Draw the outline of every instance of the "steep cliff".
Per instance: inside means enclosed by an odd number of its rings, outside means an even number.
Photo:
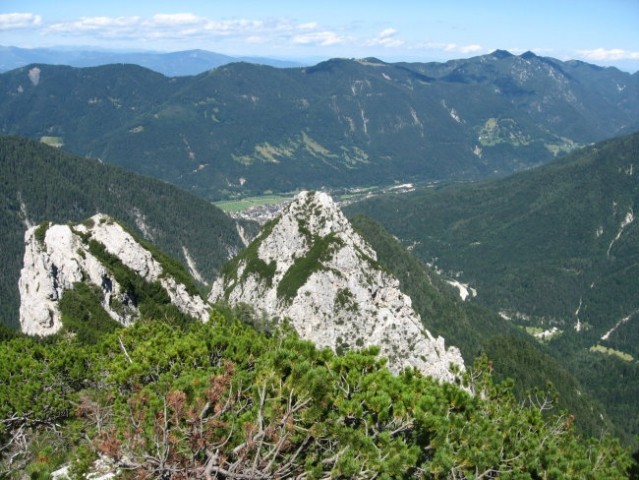
[[[189,291],[185,285],[166,272],[162,264],[130,234],[108,216],[97,214],[86,222],[75,225],[50,225],[46,223],[29,229],[25,234],[25,254],[19,282],[20,300],[20,325],[23,332],[34,335],[47,335],[55,333],[62,327],[59,303],[66,291],[72,288],[78,282],[86,282],[99,288],[101,305],[111,318],[124,325],[130,324],[139,314],[137,302],[128,285],[122,285],[113,270],[113,264],[121,265],[148,283],[158,282],[169,298],[182,312],[204,321],[208,318],[209,308],[203,299]]]
[[[232,304],[248,303],[267,316],[290,319],[292,325],[301,337],[311,340],[319,346],[338,350],[378,345],[382,355],[389,357],[389,366],[396,371],[412,366],[426,374],[445,380],[453,380],[450,364],[463,368],[463,361],[457,347],[446,348],[443,337],[435,338],[423,327],[419,316],[412,308],[410,298],[400,291],[398,280],[383,270],[376,261],[376,253],[352,228],[347,220],[329,196],[323,193],[301,192],[279,218],[266,225],[257,239],[225,268],[222,275],[214,284],[209,297],[210,301],[226,300]]]

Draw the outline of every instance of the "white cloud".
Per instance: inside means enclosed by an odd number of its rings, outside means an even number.
[[[609,49],[600,48],[592,50],[582,50],[578,52],[584,59],[595,61],[606,61],[629,60],[639,60],[639,51],[629,51],[621,49]]]
[[[458,46],[457,50],[465,54],[473,53],[477,53],[481,51],[482,49],[481,45],[475,44],[470,44],[472,45],[468,45]]]
[[[297,23],[285,18],[265,20],[239,19],[215,20],[189,13],[178,13],[176,14],[157,14],[147,18],[141,18],[136,16],[126,17],[88,17],[70,22],[56,23],[46,27],[45,34],[62,34],[70,36],[81,36],[89,33],[95,38],[120,38],[132,40],[148,40],[202,38],[208,39],[233,37],[242,38],[249,44],[290,43],[300,45],[330,46],[345,42],[347,38],[335,32],[324,29],[316,22]]]
[[[393,36],[397,33],[397,30],[393,28],[388,28],[379,33],[379,37],[382,38],[389,38]]]
[[[442,43],[429,42],[425,43],[417,44],[416,48],[420,49],[431,50],[437,50],[447,52],[456,52],[464,54],[469,54],[482,52],[484,50],[482,46],[477,44],[460,45],[453,43]]]
[[[114,37],[118,35],[130,35],[138,30],[140,22],[140,17],[83,17],[72,22],[58,23],[51,24],[45,29],[45,33],[69,34],[73,35],[90,33],[104,37]]]
[[[155,14],[148,23],[150,25],[162,26],[163,25],[169,26],[192,25],[197,25],[207,21],[203,18],[190,13],[180,13],[176,14]]]
[[[329,46],[339,44],[345,42],[345,37],[341,36],[334,32],[328,31],[319,31],[315,32],[293,35],[292,40],[293,44],[308,45],[312,45]]]
[[[452,43],[448,44],[442,45],[442,49],[448,52],[459,52],[465,54],[481,52],[482,48],[481,46],[476,44],[464,45],[459,45]]]
[[[42,20],[41,16],[30,13],[9,13],[5,14],[0,14],[0,30],[4,30],[24,28],[38,26],[41,24]]]
[[[392,28],[387,28],[378,34],[375,38],[371,39],[366,42],[366,46],[398,47],[404,45],[405,41],[396,38],[398,31]]]
[[[297,27],[301,30],[315,30],[321,27],[315,22],[309,22],[307,23],[301,24]]]

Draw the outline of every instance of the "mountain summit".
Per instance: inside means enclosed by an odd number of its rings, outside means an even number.
[[[301,192],[279,217],[266,225],[259,236],[225,268],[220,278],[214,283],[209,299],[213,301],[226,300],[233,304],[248,303],[266,315],[288,319],[301,337],[311,340],[319,346],[339,350],[379,345],[382,355],[389,357],[389,367],[395,371],[414,366],[425,374],[447,381],[454,379],[451,363],[463,369],[463,361],[459,350],[453,346],[446,349],[443,337],[434,338],[423,326],[419,316],[412,308],[411,299],[399,290],[399,281],[381,268],[375,252],[353,228],[331,198],[325,193]]]

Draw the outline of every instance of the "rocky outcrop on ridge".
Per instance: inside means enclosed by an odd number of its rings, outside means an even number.
[[[378,345],[381,354],[388,357],[390,369],[397,371],[414,366],[425,374],[450,382],[456,377],[450,365],[463,369],[463,360],[458,349],[453,347],[446,348],[443,337],[434,338],[423,326],[419,316],[411,307],[411,299],[400,291],[399,282],[377,264],[375,251],[353,229],[346,218],[328,195],[323,193],[301,192],[278,218],[265,225],[260,235],[237,257],[227,266],[213,286],[209,297],[209,301],[225,300],[232,304],[247,303],[268,316],[288,319],[301,337],[312,341],[321,346],[338,350]]]
[[[49,335],[57,332],[62,327],[59,303],[65,291],[72,288],[76,282],[86,282],[99,287],[102,308],[115,320],[124,325],[128,325],[138,317],[139,313],[135,301],[119,283],[107,266],[90,251],[89,241],[93,240],[102,245],[105,251],[116,258],[124,265],[148,282],[159,282],[166,291],[170,299],[182,312],[204,321],[208,319],[210,308],[203,299],[188,292],[186,286],[165,273],[161,263],[130,234],[108,216],[97,214],[86,222],[75,225],[50,225],[46,224],[28,229],[25,234],[25,248],[24,261],[19,282],[20,303],[20,325],[23,332],[33,335]]]

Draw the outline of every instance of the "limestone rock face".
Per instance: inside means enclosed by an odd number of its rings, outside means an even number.
[[[33,335],[51,335],[61,328],[59,302],[65,290],[72,289],[75,282],[87,282],[100,288],[101,305],[113,319],[124,325],[128,325],[138,317],[139,313],[135,304],[105,265],[89,251],[88,239],[94,240],[102,244],[107,252],[115,256],[125,265],[149,282],[159,281],[173,302],[181,311],[204,321],[208,319],[210,309],[204,300],[187,292],[186,287],[164,273],[162,266],[152,255],[118,224],[105,215],[97,214],[85,223],[76,225],[54,225],[29,228],[25,234],[25,255],[19,283],[20,300],[20,325],[23,332]],[[115,303],[119,308],[113,309]]]
[[[423,327],[419,316],[412,308],[410,298],[399,290],[399,281],[378,266],[375,252],[353,228],[329,196],[323,193],[301,192],[279,218],[266,225],[256,240],[233,261],[214,284],[209,297],[210,301],[226,300],[233,304],[243,302],[272,317],[288,318],[301,337],[314,341],[319,346],[337,350],[377,345],[388,359],[390,368],[397,372],[412,365],[425,374],[451,382],[455,377],[450,367],[451,363],[463,370],[463,358],[456,347],[446,348],[443,337],[435,338]]]

